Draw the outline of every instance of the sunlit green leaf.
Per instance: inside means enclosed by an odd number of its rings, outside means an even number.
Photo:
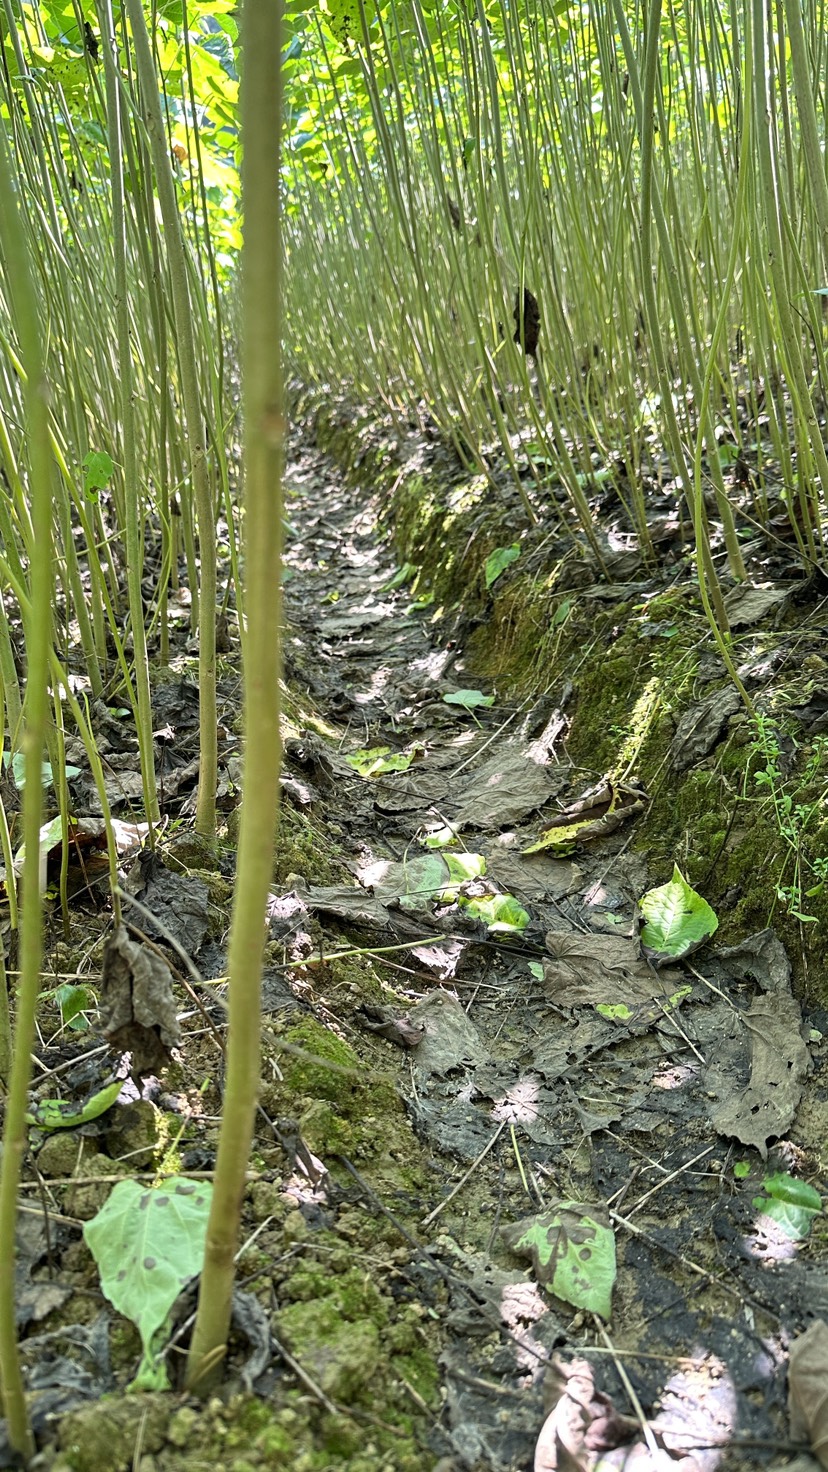
[[[717,916],[709,904],[685,880],[676,865],[669,883],[649,891],[640,901],[640,910],[646,922],[641,932],[641,942],[653,955],[678,959],[692,952],[715,932],[718,926]]]
[[[468,689],[444,694],[443,699],[446,704],[461,706],[469,711],[479,707],[491,707],[494,703],[494,696],[487,696],[479,690],[473,689]]]

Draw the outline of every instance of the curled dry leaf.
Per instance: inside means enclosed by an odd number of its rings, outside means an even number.
[[[169,1061],[171,1049],[180,1041],[171,974],[163,958],[153,951],[130,940],[124,926],[119,926],[106,945],[101,979],[100,1015],[103,1033],[111,1047],[119,1051],[132,1053],[132,1073],[141,1076],[157,1072]]]
[[[608,836],[624,823],[643,812],[648,802],[648,796],[644,789],[635,783],[620,783],[606,776],[560,813],[557,822],[543,832],[538,840],[522,850],[522,854],[530,854],[544,850],[564,855],[572,852],[578,844]]]
[[[387,1040],[404,1049],[411,1049],[417,1047],[425,1035],[425,1026],[415,1026],[408,1015],[398,1013],[392,1008],[366,1005],[356,1010],[367,1031]]]
[[[601,1453],[632,1443],[639,1429],[636,1421],[619,1413],[607,1396],[594,1387],[593,1366],[583,1360],[574,1360],[568,1366],[555,1361],[548,1369],[544,1383],[544,1402],[548,1415],[539,1436],[535,1451],[534,1472],[591,1472]]]
[[[813,1454],[822,1468],[828,1469],[828,1324],[820,1318],[791,1344],[789,1375],[789,1411],[791,1436],[794,1441],[809,1440]]]

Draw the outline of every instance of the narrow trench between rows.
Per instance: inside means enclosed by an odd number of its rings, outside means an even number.
[[[478,684],[460,648],[395,579],[395,551],[377,529],[377,504],[367,486],[348,487],[334,462],[306,448],[288,466],[288,507],[297,522],[286,553],[287,676],[295,690],[306,692],[327,734],[305,728],[286,742],[286,796],[319,818],[351,870],[345,884],[323,886],[290,876],[333,953],[364,946],[376,988],[369,1004],[358,983],[327,999],[329,1023],[346,1034],[372,1076],[394,1079],[414,1133],[394,1142],[400,1171],[338,1160],[339,1187],[369,1211],[405,1225],[398,1244],[406,1293],[419,1296],[439,1342],[440,1400],[429,1405],[431,1448],[452,1468],[553,1468],[564,1405],[578,1408],[584,1434],[645,1466],[660,1466],[661,1449],[684,1471],[769,1465],[787,1435],[781,1363],[787,1341],[828,1297],[828,1277],[815,1259],[789,1251],[752,1204],[761,1175],[734,1182],[740,1147],[715,1129],[755,1075],[740,1014],[773,991],[794,1035],[801,1022],[783,949],[769,931],[704,959],[699,968],[656,968],[634,959],[634,908],[651,879],[623,829],[571,858],[522,853],[541,821],[586,785],[568,760],[554,685],[518,706],[451,707],[442,697]],[[614,1234],[617,1258],[611,1326],[537,1286],[596,1223]],[[530,915],[523,932],[500,934],[435,890],[434,857],[422,837],[448,823],[460,834],[460,852],[482,856],[486,875],[466,881],[465,895],[508,895]],[[347,757],[369,761],[413,751],[408,769],[361,776]],[[534,1273],[515,1254],[516,1222],[534,1233]],[[420,1156],[416,1190],[401,1186],[406,1164]],[[789,1144],[776,1166],[793,1163]],[[559,1406],[544,1426],[545,1406]]]

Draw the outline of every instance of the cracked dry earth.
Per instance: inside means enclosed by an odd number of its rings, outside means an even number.
[[[784,950],[770,930],[729,949],[708,947],[688,963],[657,970],[639,957],[635,902],[655,882],[635,848],[634,824],[562,859],[521,851],[600,775],[573,769],[567,758],[566,670],[521,706],[500,695],[471,712],[442,698],[478,683],[463,661],[462,625],[417,608],[407,587],[393,589],[394,551],[377,533],[375,503],[344,488],[338,471],[319,451],[305,451],[288,469],[288,513],[302,530],[287,543],[287,675],[335,731],[331,739],[305,731],[287,742],[286,794],[325,823],[348,858],[349,882],[321,887],[296,879],[297,893],[332,949],[370,947],[382,994],[352,1007],[348,1024],[383,1049],[382,1067],[395,1077],[426,1165],[428,1192],[420,1219],[407,1221],[408,1271],[439,1314],[441,1402],[429,1438],[441,1470],[675,1466],[683,1471],[782,1466],[794,1453],[786,1409],[790,1342],[828,1309],[828,1245],[818,1223],[805,1243],[793,1243],[755,1203],[766,1175],[788,1171],[812,1180],[819,1175],[828,1117],[818,1015],[803,1019]],[[618,1268],[607,1320],[539,1285],[538,1264],[513,1252],[515,1222],[541,1221],[553,1259],[575,1241],[585,1216],[613,1233]],[[408,769],[361,777],[346,756],[376,748],[415,755]],[[508,894],[530,917],[523,931],[490,929],[485,901]],[[421,838],[450,824],[459,836],[453,850],[428,850]],[[461,881],[445,868],[444,852],[481,855]]]

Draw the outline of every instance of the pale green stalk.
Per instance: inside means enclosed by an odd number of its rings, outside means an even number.
[[[126,0],[141,87],[142,105],[153,156],[157,189],[163,221],[175,318],[177,347],[193,488],[198,515],[200,568],[199,619],[200,766],[196,819],[196,831],[212,837],[215,830],[217,770],[216,661],[216,560],[214,507],[209,484],[201,398],[199,388],[186,255],[150,45],[140,0]]]
[[[138,477],[134,405],[133,360],[129,317],[125,212],[121,134],[120,90],[117,73],[117,48],[110,0],[103,0],[100,9],[103,26],[101,41],[106,75],[107,119],[111,174],[113,243],[114,247],[121,422],[122,430],[125,509],[126,557],[133,644],[133,676],[136,699],[134,708],[140,758],[145,812],[150,825],[150,842],[154,845],[154,826],[160,819],[154,761],[153,724],[142,588],[144,561],[144,531]]]
[[[27,371],[25,402],[29,463],[29,491],[34,538],[30,569],[31,605],[26,623],[27,673],[22,747],[27,778],[23,798],[23,835],[25,854],[23,870],[19,985],[17,990],[13,1053],[7,1093],[0,1172],[0,1263],[13,1264],[18,1187],[27,1138],[25,1119],[43,951],[39,837],[43,807],[41,769],[48,722],[48,669],[52,616],[52,473],[45,374],[39,324],[39,308],[4,134],[0,133],[0,245],[9,275],[23,363]],[[13,1272],[0,1272],[0,1382],[10,1445],[27,1461],[36,1449],[24,1393],[16,1336]]]
[[[214,1379],[228,1339],[244,1180],[252,1141],[260,1073],[260,995],[267,895],[271,881],[279,791],[280,751],[282,473],[285,431],[281,359],[280,139],[282,118],[281,57],[282,0],[245,0],[243,15],[243,73],[241,103],[245,237],[242,267],[242,360],[244,417],[246,634],[244,654],[244,705],[245,741],[242,812],[228,962],[230,980],[225,1098],[196,1320],[187,1367],[187,1386],[204,1395]]]
[[[828,462],[821,430],[811,397],[804,369],[801,345],[793,322],[786,269],[789,252],[784,249],[781,216],[784,205],[780,192],[777,167],[778,159],[770,124],[771,99],[768,94],[766,14],[762,0],[752,0],[752,20],[753,28],[752,65],[760,187],[767,239],[768,263],[780,336],[780,346],[797,422],[811,450],[821,488],[823,501],[828,501]]]

